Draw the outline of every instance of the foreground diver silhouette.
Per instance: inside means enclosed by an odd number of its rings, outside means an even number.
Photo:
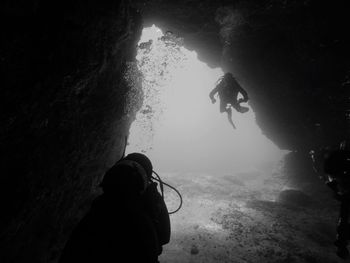
[[[326,183],[334,192],[334,196],[340,203],[340,210],[338,223],[337,230],[337,237],[335,243],[334,243],[337,247],[337,255],[342,258],[345,259],[349,257],[349,252],[347,248],[348,242],[350,239],[350,226],[349,222],[350,204],[350,150],[339,148],[341,149],[331,152],[325,160],[324,165],[324,171],[329,177]]]
[[[249,98],[247,93],[240,85],[231,73],[225,73],[224,76],[219,79],[218,83],[214,89],[210,92],[209,96],[213,104],[216,100],[214,97],[217,92],[220,99],[220,113],[227,112],[228,121],[235,130],[236,128],[232,120],[232,111],[231,107],[235,108],[238,112],[243,113],[248,112],[249,108],[241,106],[240,103],[247,102]],[[242,94],[243,98],[238,100],[238,93]]]
[[[95,200],[90,211],[81,221],[73,232],[64,249],[59,263],[75,262],[125,262],[158,263],[158,257],[162,251],[162,245],[168,243],[170,238],[170,222],[167,208],[161,196],[157,190],[157,184],[151,180],[152,170],[152,163],[145,155],[138,153],[132,153],[119,161],[106,173],[101,184],[104,193]]]

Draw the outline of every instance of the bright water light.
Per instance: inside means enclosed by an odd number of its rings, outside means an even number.
[[[202,62],[198,60],[196,52],[188,50],[181,46],[182,38],[174,38],[168,42],[160,39],[163,35],[162,31],[156,27],[152,26],[143,30],[139,44],[144,46],[138,50],[137,58],[138,66],[143,75],[142,85],[144,92],[144,99],[143,106],[131,128],[127,153],[134,152],[144,152],[150,157],[157,171],[168,172],[211,172],[228,173],[241,170],[258,169],[266,164],[271,164],[279,160],[283,156],[283,152],[264,136],[255,121],[255,115],[252,109],[243,114],[233,111],[233,120],[237,128],[235,131],[228,122],[226,114],[219,113],[219,98],[216,104],[212,104],[209,98],[209,93],[215,86],[216,81],[223,75],[223,71],[219,68],[212,69]],[[152,43],[142,44],[152,39]]]

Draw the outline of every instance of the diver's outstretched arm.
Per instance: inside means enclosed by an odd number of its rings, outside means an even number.
[[[242,101],[245,102],[247,102],[249,100],[248,93],[242,88],[240,88],[239,92],[241,93],[243,97]]]

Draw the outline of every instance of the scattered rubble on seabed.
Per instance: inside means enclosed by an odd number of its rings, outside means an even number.
[[[267,262],[271,263],[284,262],[315,262],[319,263],[342,262],[335,254],[335,248],[333,244],[335,237],[335,229],[337,221],[337,203],[330,198],[329,203],[319,202],[301,191],[290,189],[286,190],[281,178],[262,175],[258,173],[254,176],[234,175],[217,176],[206,174],[174,174],[163,174],[163,179],[177,187],[183,195],[184,202],[183,207],[179,212],[171,216],[172,228],[172,238],[170,243],[164,247],[160,261],[165,263],[228,262]],[[168,189],[166,195],[166,201],[170,210],[177,205],[177,196]]]

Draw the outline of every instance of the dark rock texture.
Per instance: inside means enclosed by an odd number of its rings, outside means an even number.
[[[147,26],[154,23],[166,30],[170,30],[184,37],[186,46],[197,51],[200,59],[212,66],[220,66],[232,72],[249,92],[251,100],[251,104],[256,114],[258,123],[266,135],[281,147],[287,149],[309,150],[311,148],[336,143],[348,135],[344,111],[349,108],[349,78],[350,62],[349,42],[347,34],[350,28],[348,9],[345,5],[345,1],[327,2],[314,1],[274,0],[196,1],[192,0],[172,1],[148,1],[140,1],[139,7],[143,10]]]
[[[301,191],[297,190],[289,189],[290,190],[285,190],[280,193],[276,201],[282,204],[289,206],[293,206],[310,207],[312,206],[314,202],[313,201],[311,197]]]
[[[225,37],[224,58],[227,64],[247,86],[252,98],[251,103],[256,113],[257,122],[267,136],[283,148],[303,150],[334,143],[347,136],[345,116],[345,110],[349,108],[349,83],[345,84],[349,71],[349,41],[346,33],[349,29],[349,23],[348,10],[342,1],[331,3],[316,1],[240,1],[231,9],[231,13],[223,15],[224,19],[237,13],[243,18],[237,23],[223,22],[224,27],[232,28],[229,34]]]
[[[128,1],[20,1],[1,4],[1,30],[2,38],[0,49],[2,80],[0,122],[1,175],[2,187],[0,194],[1,209],[0,230],[0,262],[54,262],[72,227],[87,209],[105,170],[113,164],[122,155],[125,137],[128,133],[129,126],[134,116],[137,105],[128,105],[129,88],[123,76],[128,61],[132,60],[134,56],[133,52],[141,30],[141,19],[135,10],[129,7]]]

